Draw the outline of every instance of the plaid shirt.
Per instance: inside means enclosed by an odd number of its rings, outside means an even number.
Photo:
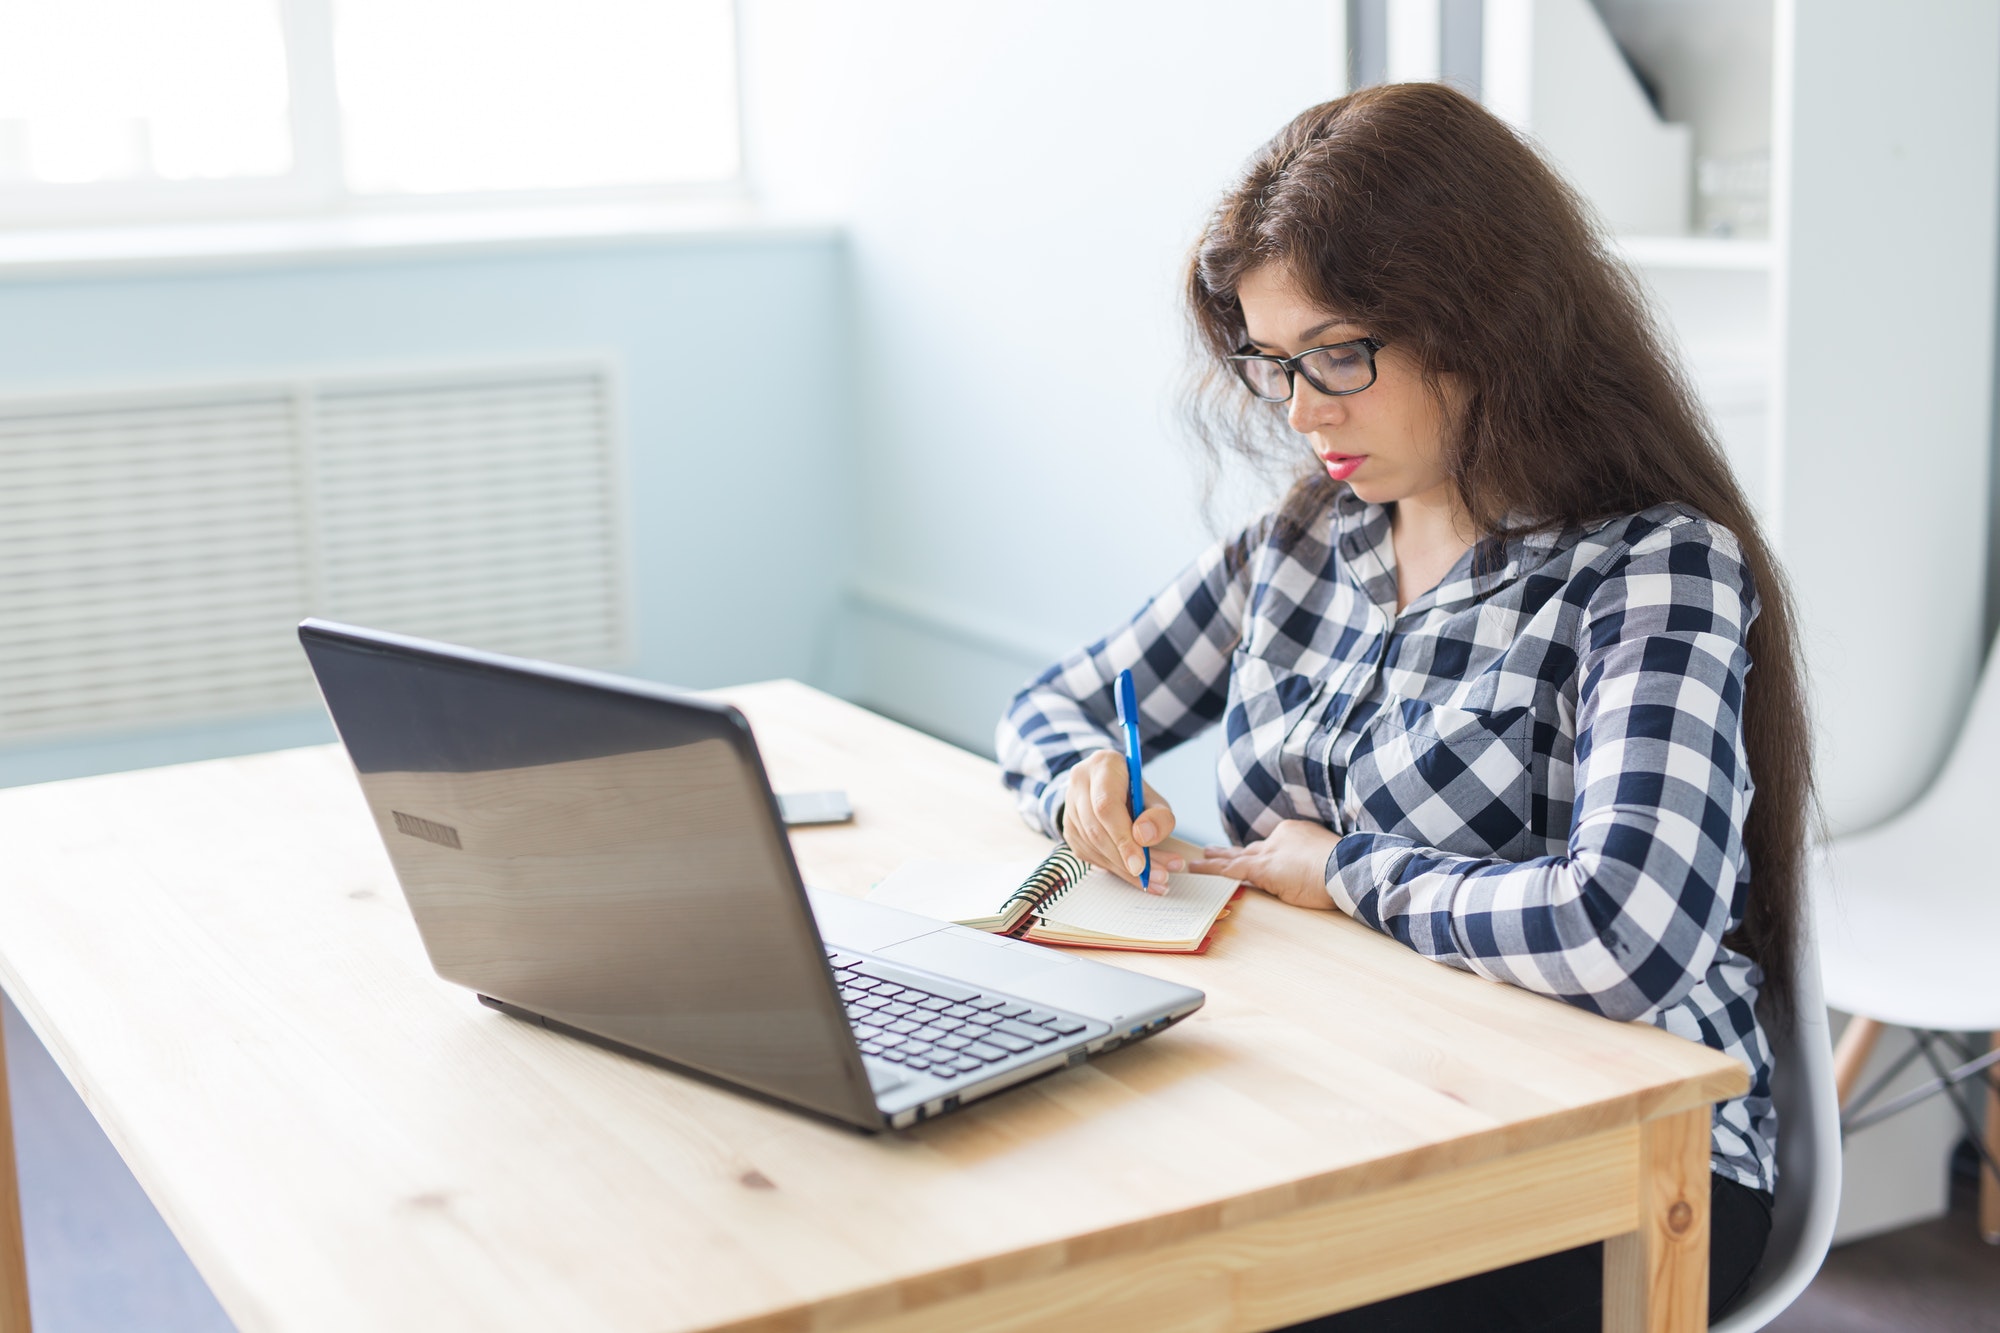
[[[1312,819],[1342,836],[1325,869],[1327,893],[1337,907],[1431,958],[1620,1020],[1642,1020],[1740,1059],[1753,1073],[1750,1093],[1715,1108],[1712,1169],[1753,1189],[1771,1190],[1775,1177],[1769,1047],[1753,1012],[1762,970],[1721,942],[1742,920],[1750,872],[1741,835],[1751,795],[1740,713],[1755,592],[1734,536],[1684,508],[1665,506],[1584,529],[1483,543],[1399,614],[1388,513],[1341,488],[1301,529],[1269,515],[1215,546],[1122,627],[1050,668],[1017,695],[997,731],[997,752],[1029,823],[1055,837],[1072,765],[1096,749],[1117,748],[1113,683],[1121,668],[1134,672],[1146,754],[1166,751],[1219,722],[1225,728],[1217,794],[1233,842],[1256,840],[1286,818]]]

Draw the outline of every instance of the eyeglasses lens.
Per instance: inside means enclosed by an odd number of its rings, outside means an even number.
[[[1234,362],[1241,379],[1254,395],[1268,401],[1284,401],[1291,396],[1291,384],[1285,368],[1272,360],[1246,359]]]
[[[1367,387],[1372,383],[1375,374],[1372,359],[1364,346],[1350,346],[1313,351],[1300,364],[1302,372],[1323,392],[1338,394],[1351,393]]]

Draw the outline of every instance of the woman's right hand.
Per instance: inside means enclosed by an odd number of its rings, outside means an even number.
[[[1137,888],[1144,861],[1142,849],[1158,846],[1170,836],[1175,822],[1170,806],[1148,785],[1143,786],[1144,808],[1135,822],[1129,811],[1129,776],[1123,753],[1103,749],[1086,757],[1070,771],[1070,781],[1062,819],[1064,840],[1086,862],[1104,868]],[[1154,856],[1148,892],[1165,894],[1169,872],[1185,868],[1181,855]]]

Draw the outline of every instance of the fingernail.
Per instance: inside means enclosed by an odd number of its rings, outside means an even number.
[[[1178,871],[1184,869],[1186,864],[1184,858],[1177,856],[1172,856],[1167,859],[1167,868],[1172,871]]]
[[[1128,872],[1135,876],[1140,874],[1145,869],[1145,862],[1143,857],[1139,855],[1132,855],[1127,858],[1126,863]]]
[[[1153,830],[1150,823],[1142,820],[1134,825],[1134,835],[1143,842],[1152,840]]]

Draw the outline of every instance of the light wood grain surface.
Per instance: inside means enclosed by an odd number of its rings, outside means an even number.
[[[432,974],[343,754],[319,748],[0,791],[0,980],[55,1055],[240,1327],[246,1330],[440,1330],[1253,1329],[1626,1231],[1654,1254],[1658,1165],[1692,1162],[1661,1138],[1748,1084],[1741,1065],[1646,1026],[1622,1025],[1430,963],[1336,914],[1303,912],[1253,894],[1222,924],[1208,956],[1112,955],[1122,964],[1204,988],[1209,1005],[1167,1035],[899,1135],[870,1137],[822,1124],[496,1014]],[[796,831],[797,856],[810,883],[857,894],[909,856],[1018,857],[1044,845],[1018,822],[991,764],[788,681],[723,691],[750,715],[779,789],[846,788],[857,812],[853,825]],[[1644,1328],[1698,1327],[1664,1306],[1641,1315]]]
[[[30,1313],[27,1272],[11,1116],[11,1102],[6,1074],[4,1033],[0,1033],[0,1333],[30,1333]]]

